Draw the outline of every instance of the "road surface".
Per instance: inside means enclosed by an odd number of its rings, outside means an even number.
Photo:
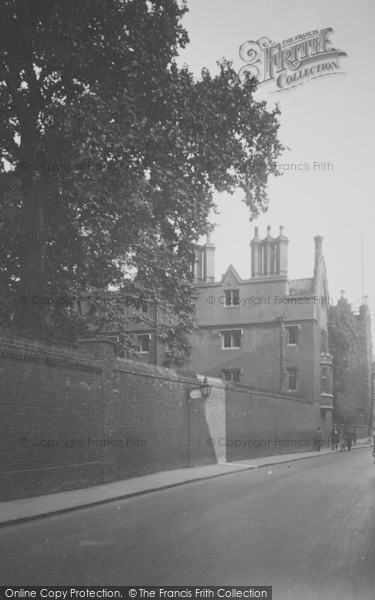
[[[1,585],[199,585],[253,586],[273,585],[273,599],[316,600],[375,600],[375,467],[369,449],[359,449],[348,453],[337,453],[234,474],[86,509],[0,529],[0,549],[1,553],[0,580]]]

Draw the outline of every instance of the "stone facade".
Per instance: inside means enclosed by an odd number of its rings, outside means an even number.
[[[366,296],[363,301],[358,310],[353,310],[351,305],[344,296],[343,290],[336,306],[330,308],[330,325],[332,344],[332,350],[336,367],[334,373],[334,385],[335,407],[334,416],[337,421],[347,422],[353,425],[367,429],[368,435],[370,435],[373,423],[373,380],[372,355],[371,318]]]
[[[254,238],[251,242],[251,278],[241,279],[232,264],[219,281],[215,281],[213,270],[196,269],[197,287],[200,293],[198,312],[198,327],[192,337],[193,350],[191,368],[204,374],[293,395],[297,393],[309,400],[320,404],[323,423],[329,425],[332,408],[332,373],[333,365],[328,344],[328,319],[329,299],[321,236],[315,237],[314,276],[304,279],[288,280],[288,240],[281,226],[278,237],[272,238],[270,226],[265,238],[260,240],[256,226]],[[214,247],[209,243],[201,247],[202,258],[197,263],[212,266]],[[210,260],[203,259],[206,251],[210,254]]]

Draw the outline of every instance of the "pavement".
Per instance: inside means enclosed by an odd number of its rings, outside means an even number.
[[[225,476],[243,471],[268,467],[268,466],[331,455],[339,451],[333,451],[329,448],[321,448],[320,452],[316,451],[269,456],[232,462],[177,469],[160,472],[92,487],[67,491],[40,496],[0,502],[0,527],[8,526],[20,523],[103,504],[160,490],[177,487],[190,483]],[[371,446],[368,440],[358,440],[352,450]]]

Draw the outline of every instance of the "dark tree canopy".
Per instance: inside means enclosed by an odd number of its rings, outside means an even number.
[[[66,340],[91,333],[89,323],[103,331],[127,329],[123,308],[115,303],[98,311],[89,319],[67,303],[46,305],[20,302],[20,297],[74,297],[88,290],[116,289],[149,298],[166,315],[159,335],[165,341],[168,364],[182,364],[189,355],[188,334],[194,323],[195,296],[190,268],[194,255],[194,242],[210,229],[208,221],[215,192],[241,190],[251,219],[267,208],[266,186],[269,174],[277,174],[276,161],[282,149],[278,139],[278,110],[269,111],[264,103],[254,101],[255,80],[240,82],[230,63],[222,62],[217,76],[204,70],[197,81],[186,67],[178,68],[175,58],[189,40],[181,22],[187,6],[174,0],[32,0],[3,0],[0,6],[0,90],[1,122],[0,145],[2,159],[0,186],[2,209],[0,214],[1,240],[0,275],[2,325],[33,336]]]

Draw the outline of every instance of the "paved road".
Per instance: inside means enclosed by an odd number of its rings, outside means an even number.
[[[15,585],[273,585],[275,599],[316,600],[375,600],[375,468],[368,448],[248,471],[91,508],[26,524],[14,525],[0,530],[0,584]]]

